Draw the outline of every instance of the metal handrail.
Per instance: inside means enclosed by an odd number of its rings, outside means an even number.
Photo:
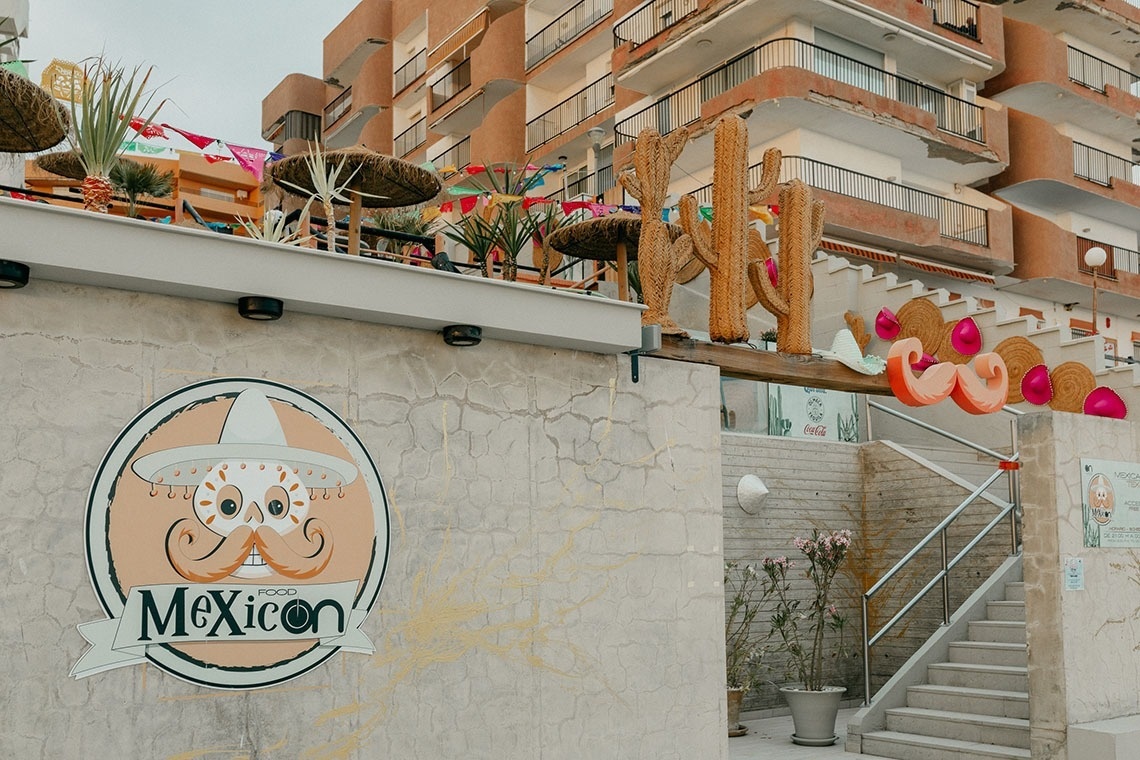
[[[1011,454],[1008,456],[868,399],[868,407],[882,411],[912,423],[925,430],[936,434],[1000,461],[999,469],[993,473],[862,595],[862,622],[864,691],[865,704],[871,703],[871,648],[918,604],[937,584],[942,586],[943,625],[949,624],[951,615],[950,606],[949,572],[1003,521],[1008,517],[1010,521],[1010,547],[1012,555],[1019,553],[1018,522],[1020,510],[1020,489],[1018,467],[1020,461],[1016,420],[1011,421]],[[936,540],[940,542],[940,570],[873,635],[870,630],[869,607],[871,599],[921,552]],[[1004,474],[1008,474],[1009,501],[952,559],[948,559],[947,530],[961,514]],[[1003,410],[1016,416],[1024,413],[1007,405]]]

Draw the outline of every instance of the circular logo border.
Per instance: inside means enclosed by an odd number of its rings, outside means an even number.
[[[316,418],[348,449],[371,495],[376,529],[371,562],[354,602],[354,609],[370,612],[376,601],[386,573],[391,541],[390,509],[380,474],[363,443],[347,423],[327,406],[310,395],[286,385],[265,379],[232,377],[207,380],[185,386],[156,401],[137,415],[123,428],[102,459],[89,490],[85,518],[84,545],[90,581],[101,606],[108,616],[117,619],[123,614],[124,602],[117,584],[113,579],[107,530],[110,509],[115,483],[149,433],[176,414],[197,404],[238,395],[243,390],[256,387],[271,399],[288,403]],[[160,643],[147,648],[146,659],[164,672],[193,684],[221,689],[238,690],[270,687],[294,679],[315,668],[338,651],[339,647],[314,647],[289,660],[260,668],[228,668],[202,663]],[[227,679],[219,680],[218,676],[224,673]]]

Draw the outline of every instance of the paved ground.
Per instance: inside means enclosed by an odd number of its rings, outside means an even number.
[[[856,760],[860,758],[873,759],[868,755],[843,752],[847,719],[855,712],[856,708],[840,710],[836,727],[839,738],[833,746],[821,748],[804,747],[793,744],[790,738],[793,731],[791,716],[781,716],[759,720],[743,721],[750,730],[746,736],[729,738],[729,760]]]

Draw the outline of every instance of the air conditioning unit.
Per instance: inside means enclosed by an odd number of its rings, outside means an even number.
[[[967,102],[973,103],[976,101],[977,89],[977,84],[971,80],[961,79],[950,84],[947,91],[952,95]]]

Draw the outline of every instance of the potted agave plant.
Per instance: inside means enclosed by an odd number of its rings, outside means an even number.
[[[794,725],[793,743],[811,746],[828,746],[838,739],[834,729],[841,698],[847,688],[828,684],[824,665],[841,655],[841,634],[846,621],[838,612],[831,598],[832,583],[849,550],[852,538],[849,530],[822,532],[815,530],[809,538],[797,537],[793,543],[806,560],[805,576],[811,581],[812,595],[805,601],[794,597],[788,575],[797,564],[784,557],[765,558],[762,568],[777,602],[771,618],[771,633],[777,639],[776,648],[789,654],[789,665],[798,683],[780,688],[791,709]]]
[[[727,600],[725,631],[726,659],[726,674],[729,736],[743,736],[748,730],[739,720],[744,696],[759,680],[770,632],[761,634],[752,624],[774,590],[772,581],[750,564],[744,565],[730,561],[724,565],[724,582]]]

